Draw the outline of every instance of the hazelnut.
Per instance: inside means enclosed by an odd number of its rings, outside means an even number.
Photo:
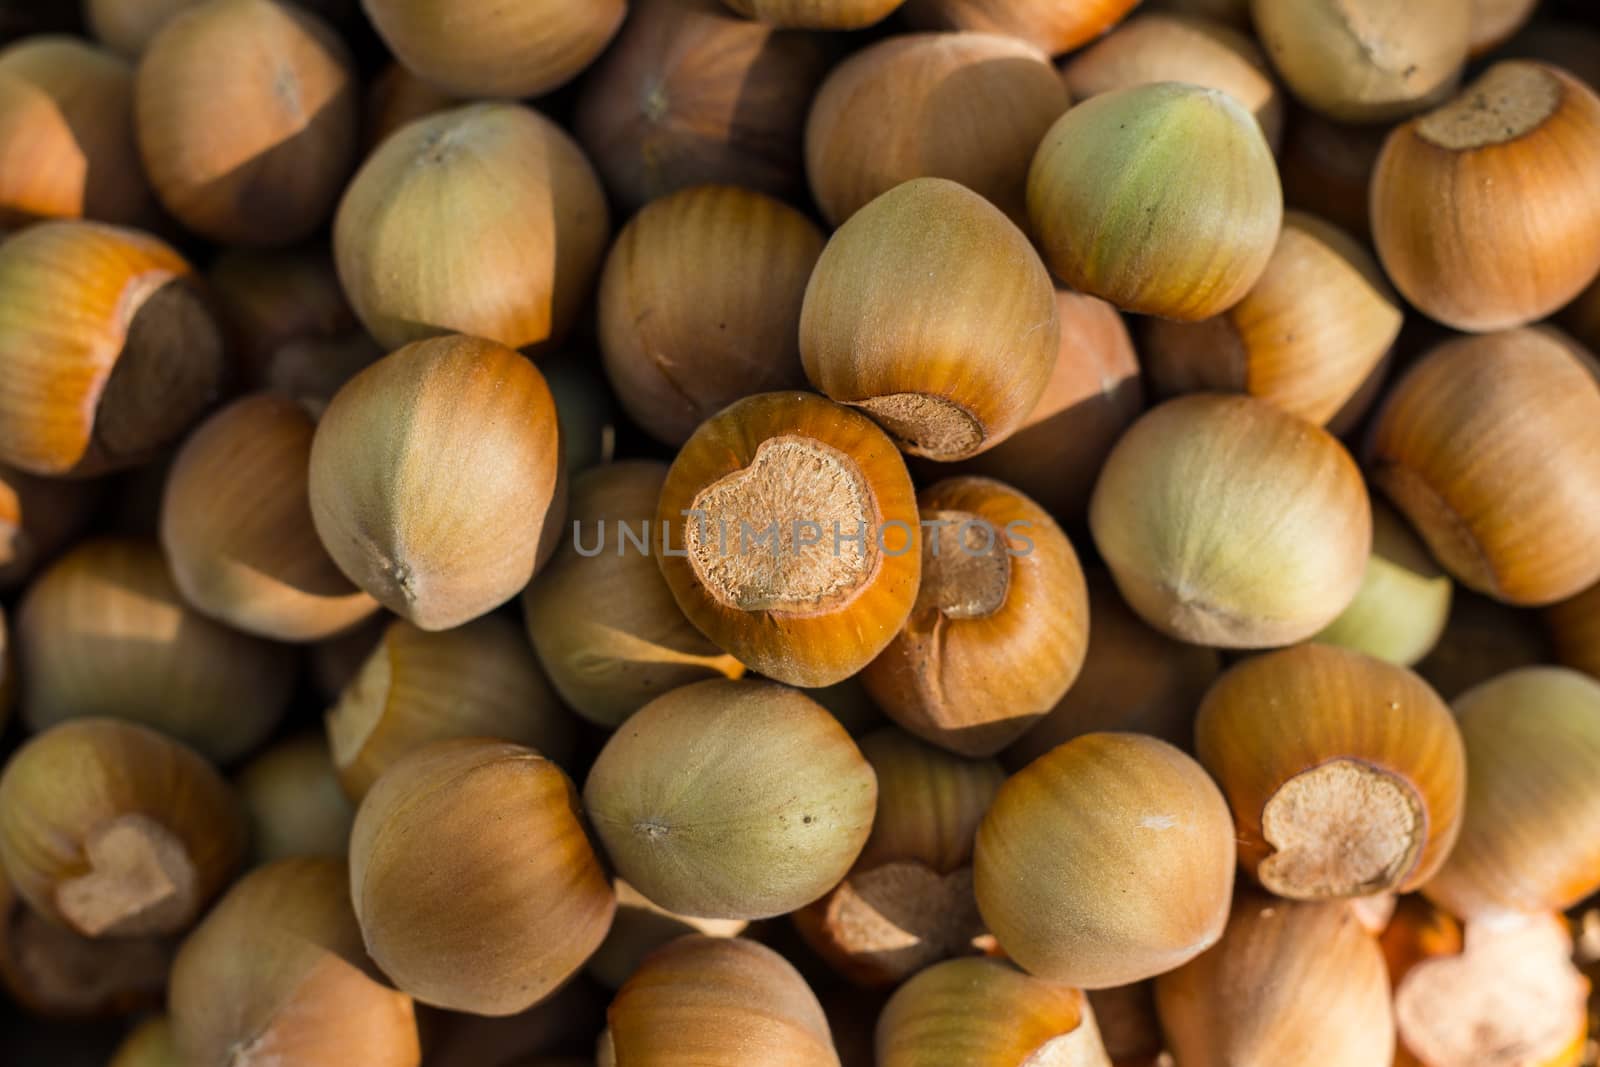
[[[918,28],[937,30],[972,30],[1018,37],[1053,55],[1070,51],[1105,33],[1137,5],[1138,0],[1076,0],[1064,4],[1056,0],[908,0],[904,8],[906,20]]]

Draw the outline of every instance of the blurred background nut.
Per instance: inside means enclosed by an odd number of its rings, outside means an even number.
[[[303,733],[272,745],[244,765],[234,782],[249,821],[252,859],[259,864],[300,856],[345,856],[355,812],[339,781],[326,740],[316,733]]]
[[[904,9],[907,20],[919,28],[943,30],[974,30],[1018,37],[1051,54],[1059,54],[1080,46],[1107,31],[1136,6],[1138,0],[1076,0],[1066,4],[1051,0],[908,0]]]

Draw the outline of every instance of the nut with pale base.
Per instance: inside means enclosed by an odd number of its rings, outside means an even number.
[[[15,622],[21,669],[23,718],[34,731],[84,716],[106,716],[138,722],[185,741],[216,762],[232,761],[255,749],[273,730],[287,709],[294,680],[295,654],[290,648],[233,630],[195,611],[184,601],[158,546],[147,541],[117,538],[86,540],[57,560],[30,586]]]
[[[1089,642],[1082,672],[1063,698],[1001,755],[1009,769],[1019,769],[1060,745],[1086,733],[1114,730],[1152,735],[1187,751],[1193,747],[1195,709],[1221,669],[1221,658],[1215,650],[1174,640],[1150,628],[1128,608],[1105,572],[1096,570],[1088,574]]]
[[[1328,1067],[1371,1067],[1392,1062],[1395,1040],[1388,974],[1380,947],[1344,902],[1292,903],[1246,892],[1238,897],[1225,934],[1216,946],[1186,966],[1156,979],[1157,1008],[1172,1051],[1183,1067],[1234,1067],[1245,1064],[1316,1064]]]
[[[1092,989],[1128,984],[1178,967],[1213,945],[1222,934],[1233,890],[1236,860],[1233,823],[1225,798],[1197,762],[1165,742],[1138,734],[1095,733],[1065,743],[1012,776],[1000,790],[977,835],[974,858],[975,888],[981,914],[1007,954],[1035,976]]]
[[[670,943],[649,956],[618,993],[607,1013],[607,1028],[600,1038],[598,1067],[630,1067],[636,1063],[662,1067],[840,1067],[826,1019],[814,993],[790,963],[768,947],[740,938],[715,938],[691,935]]]
[[[1418,677],[1408,670],[1352,651],[1320,644],[1306,644],[1243,661],[1223,675],[1205,696],[1196,721],[1197,755],[1229,798],[1238,831],[1239,856],[1245,870],[1276,895],[1299,900],[1358,897],[1384,892],[1407,892],[1425,883],[1446,859],[1460,829],[1467,778],[1462,740],[1447,705]]]
[[[737,15],[720,0],[631,0],[629,16],[617,40],[580,89],[573,122],[575,133],[615,199],[630,210],[685,187],[710,183],[738,186],[775,196],[791,197],[803,191],[802,138],[809,103],[832,58],[821,35],[787,31]]]
[[[139,232],[87,222],[46,222],[29,227],[0,243],[0,461],[32,473],[51,476],[88,476],[141,463],[186,429],[217,394],[224,372],[224,338],[201,297],[190,265],[165,243]]]
[[[1468,587],[1516,605],[1540,606],[1577,594],[1600,578],[1600,468],[1590,458],[1600,453],[1600,384],[1562,342],[1544,331],[1524,329],[1445,342],[1424,356],[1391,391],[1372,428],[1366,452],[1371,480],[1409,520],[1447,571]]]
[[[174,578],[186,601],[206,615],[250,633],[281,641],[314,641],[345,631],[378,610],[377,602],[351,584],[330,559],[317,536],[309,506],[308,472],[315,422],[301,406],[282,394],[260,393],[237,401],[205,421],[185,442],[170,468],[161,507],[160,535]]]
[[[806,129],[806,169],[810,187],[826,219],[838,226],[875,198],[904,182],[921,176],[951,179],[982,195],[1020,225],[1026,225],[1025,184],[1031,157],[1045,131],[1069,106],[1068,94],[1046,55],[1021,40],[989,33],[900,34],[861,50],[831,71],[813,102]]]
[[[468,738],[434,742],[401,759],[369,790],[357,814],[350,847],[351,896],[368,953],[394,984],[428,1005],[501,1017],[521,1012],[558,989],[602,943],[616,909],[615,897],[585,831],[575,789],[559,767],[530,749],[498,741]]]
[[[557,700],[519,628],[509,620],[490,615],[448,631],[431,633],[399,620],[393,622],[324,718],[336,774],[348,795],[358,803],[385,771],[410,753],[430,743],[449,738],[488,737],[529,746],[550,760],[565,761],[576,747],[575,722]]]
[[[870,836],[850,876],[823,899],[794,913],[795,926],[813,949],[849,980],[863,986],[890,987],[939,959],[975,952],[984,934],[973,893],[971,859],[973,837],[1005,775],[995,761],[962,759],[890,726],[863,737],[859,746],[879,780],[877,811]]]
[[[189,229],[212,240],[235,244],[284,245],[305,239],[328,219],[356,161],[359,117],[358,84],[350,55],[337,32],[301,5],[274,0],[210,0],[174,16],[154,37],[140,63],[134,97],[140,152],[153,187],[166,209]]]
[[[318,535],[339,568],[378,601],[424,630],[443,630],[462,625],[514,597],[550,555],[565,507],[558,424],[552,396],[538,370],[523,356],[493,341],[454,335],[409,345],[365,369],[340,390],[319,423],[311,446],[309,488],[312,515]]]
[[[1288,212],[1266,271],[1241,301],[1217,317],[1193,324],[1151,318],[1146,325],[1141,352],[1155,392],[1164,396],[1203,391],[1237,392],[1255,396],[1318,425],[1326,425],[1353,399],[1388,354],[1400,331],[1405,313],[1367,250],[1344,232],[1308,214]]]
[[[86,218],[126,225],[153,224],[157,217],[156,204],[139,159],[129,100],[134,80],[134,69],[122,58],[82,41],[56,36],[36,36],[13,45],[0,54],[0,220],[10,229],[41,218]]]
[[[1505,61],[1495,65],[1448,103],[1393,130],[1371,177],[1372,232],[1382,264],[1401,293],[1425,314],[1458,330],[1481,332],[1524,325],[1547,316],[1577,296],[1600,272],[1600,196],[1591,179],[1600,162],[1600,100],[1595,91],[1557,68],[1527,61]]]
[[[943,1067],[957,1062],[965,1067],[1111,1067],[1088,999],[1082,990],[1037,979],[998,959],[967,959],[936,964],[907,981],[886,1004],[877,1026],[876,1049],[878,1067]]]
[[[1145,408],[1138,356],[1121,314],[1106,301],[1058,288],[1056,296],[1062,336],[1055,366],[1040,398],[1020,427],[998,444],[971,458],[957,462],[914,461],[915,470],[929,482],[951,475],[979,475],[1003,481],[1035,501],[1064,525],[1079,523],[1104,460],[1123,431]]]
[[[860,675],[871,697],[892,719],[924,740],[971,757],[992,756],[1019,737],[1067,693],[1083,665],[1090,627],[1087,594],[1076,554],[1063,531],[1037,504],[1002,483],[985,478],[959,477],[937,482],[918,495],[921,521],[925,524],[921,581],[917,601],[903,631]]]
[[[531,644],[557,692],[578,714],[602,727],[614,728],[655,697],[684,685],[714,677],[739,678],[745,665],[712,644],[687,619],[677,605],[651,551],[660,531],[653,521],[668,468],[662,463],[624,460],[580,473],[573,481],[569,513],[575,539],[561,544],[548,567],[523,593],[522,604]]]
[[[509,103],[479,103],[431,115],[400,128],[375,150],[349,183],[334,220],[334,250],[339,276],[352,306],[372,337],[389,350],[430,337],[458,332],[492,340],[516,349],[554,346],[571,330],[602,260],[610,228],[609,211],[595,173],[577,144],[558,126],[532,109]]]
[[[877,794],[876,774],[835,718],[800,692],[769,682],[712,680],[680,688],[648,704],[619,728],[597,758],[584,787],[585,810],[618,873],[654,903],[678,914],[709,918],[769,918],[814,902],[843,879],[862,850],[872,826]]]
[[[1053,272],[1070,287],[1105,299],[1125,310],[1195,322],[1223,312],[1241,300],[1264,273],[1277,240],[1282,218],[1282,192],[1270,148],[1256,119],[1226,92],[1175,82],[1162,82],[1106,92],[1073,107],[1050,128],[1034,157],[1028,181],[1027,202],[1033,231]]]
[[[588,0],[576,4],[561,0],[530,0],[508,6],[493,0],[364,0],[363,6],[375,29],[398,59],[427,82],[457,96],[472,98],[518,98],[542,95],[570,81],[604,50],[623,22],[628,9],[627,0]]]
[[[1588,1021],[1586,1008],[1590,984],[1571,963],[1572,942],[1565,925],[1558,916],[1537,914],[1466,925],[1464,947],[1417,962],[1396,982],[1395,1013],[1402,1053],[1420,1067],[1576,1067],[1583,1059]]]
[[[1100,40],[1072,56],[1062,68],[1062,77],[1074,100],[1081,101],[1101,93],[1143,84],[1176,81],[1224,91],[1255,115],[1270,146],[1276,150],[1282,139],[1285,107],[1283,97],[1255,40],[1225,23],[1204,15],[1156,12],[1134,16]]]
[[[893,640],[912,610],[921,573],[920,531],[913,488],[903,460],[888,436],[865,416],[809,393],[772,393],[740,400],[702,425],[680,451],[669,472],[657,506],[655,552],[663,575],[684,615],[714,643],[753,669],[784,683],[814,688],[835,684],[855,674]]]
[[[1255,28],[1270,58],[1290,89],[1302,102],[1335,120],[1348,123],[1390,122],[1437,102],[1453,91],[1467,59],[1471,19],[1470,4],[1459,0],[1413,0],[1401,5],[1381,0],[1253,0],[1252,11]]]
[[[1600,888],[1600,837],[1590,831],[1600,817],[1600,780],[1592,773],[1600,754],[1600,682],[1574,671],[1549,666],[1518,669],[1466,692],[1453,703],[1467,753],[1467,798],[1460,838],[1445,865],[1423,889],[1427,896],[1469,922],[1509,913],[1534,913],[1567,908]]]
[[[80,719],[45,730],[16,751],[0,774],[0,864],[19,896],[39,914],[91,938],[167,935],[187,928],[232,876],[245,851],[246,826],[235,796],[213,768],[194,751],[147,728],[108,719]]]
[[[1411,666],[1430,654],[1445,631],[1451,611],[1453,584],[1404,520],[1389,505],[1373,500],[1373,546],[1360,591],[1343,613],[1314,637],[1316,641],[1348,648],[1403,666]]]
[[[908,0],[904,9],[905,18],[915,27],[933,30],[969,30],[1001,34],[1020,38],[1053,55],[1069,51],[1099,36],[1117,23],[1137,4],[1139,0],[1075,0],[1067,4],[1056,0]]]
[[[421,1056],[412,998],[382,984],[362,948],[343,862],[333,858],[288,859],[257,869],[238,882],[185,941],[174,964],[168,1002],[174,1038],[184,1064],[206,1067],[253,1063],[293,1063],[298,1067],[418,1067]]]
[[[119,1016],[159,1005],[166,983],[173,947],[169,940],[150,937],[114,937],[91,939],[44,918],[27,906],[15,893],[0,870],[0,987],[17,1003],[33,1014],[58,1021]]]
[[[806,286],[826,238],[802,213],[769,196],[730,186],[695,186],[650,203],[623,228],[607,257],[598,288],[598,334],[606,373],[624,410],[656,439],[680,446],[705,419],[746,395],[805,386],[797,331]]]
[[[1021,426],[1041,396],[1058,356],[1060,326],[1050,274],[1020,229],[980,195],[948,179],[928,177],[904,182],[860,209],[831,237],[809,281],[800,322],[800,348],[806,374],[818,389],[836,401],[858,408],[883,425],[905,451],[939,460],[963,459],[984,450]]]
[[[1288,645],[1309,637],[1335,619],[1359,591],[1371,545],[1370,507],[1359,469],[1338,441],[1319,428],[1252,397],[1195,394],[1167,402],[1143,416],[1119,441],[1105,466],[1091,502],[1089,521],[1094,540],[1127,602],[1148,624],[1177,639],[1220,648],[1258,648]]]

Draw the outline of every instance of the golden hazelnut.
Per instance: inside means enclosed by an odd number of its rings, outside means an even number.
[[[39,915],[88,937],[160,936],[187,929],[231,878],[244,855],[247,829],[237,799],[213,767],[194,751],[143,726],[92,717],[61,724],[34,737],[14,753],[0,774],[0,863],[17,894]]]
[[[1371,544],[1370,506],[1358,468],[1337,440],[1315,426],[1254,398],[1198,393],[1167,402],[1143,416],[1116,445],[1096,486],[1089,517],[1094,539],[1125,599],[1148,624],[1178,639],[1223,648],[1264,648],[1290,644],[1312,636],[1346,609],[1360,588]]]
[[[59,551],[76,538],[89,519],[98,500],[98,486],[93,482],[38,477],[15,469],[0,467],[0,589],[20,586],[32,576],[37,567],[47,562]]]
[[[843,879],[861,852],[872,826],[878,789],[874,772],[843,728],[824,709],[799,692],[770,682],[711,680],[680,688],[647,704],[613,734],[593,766],[584,787],[584,806],[617,872],[656,905],[687,917],[756,919],[780,915],[817,900]]]
[[[157,222],[156,204],[140,161],[129,102],[134,78],[132,66],[119,56],[69,37],[41,36],[26,39],[0,53],[0,222],[12,227],[40,218],[88,218],[113,223],[136,225]]]
[[[885,1007],[877,1027],[877,1063],[882,1067],[941,1067],[955,1062],[972,1067],[1027,1067],[1034,1064],[1061,1064],[1067,1067],[1110,1067],[1092,1009],[1084,991],[1029,976],[1003,960],[964,959],[942,962],[922,971],[899,988]]]
[[[904,8],[906,19],[917,28],[937,30],[972,30],[1018,37],[1053,55],[1069,51],[1105,33],[1135,7],[1139,0],[1073,0],[1069,4],[1057,0],[908,0]]]
[[[142,463],[191,424],[217,394],[224,372],[223,338],[201,296],[189,264],[161,241],[137,232],[94,223],[63,221],[33,225],[0,243],[0,462],[40,475],[85,476]]]
[[[251,827],[252,857],[259,864],[300,856],[345,856],[355,811],[338,778],[326,739],[316,733],[303,733],[277,743],[251,760],[237,775],[236,786]]]
[[[16,621],[24,719],[34,731],[74,718],[104,716],[135,721],[185,741],[216,762],[228,762],[253,750],[271,733],[286,709],[294,679],[295,656],[289,648],[232,630],[194,611],[184,601],[157,546],[142,540],[105,538],[83,542],[50,566],[28,589]]]
[[[1364,123],[1391,121],[1440,101],[1454,90],[1467,57],[1471,16],[1470,5],[1459,0],[1416,0],[1399,6],[1381,0],[1253,0],[1252,11],[1255,27],[1265,50],[1290,89],[1302,102],[1337,122]]]
[[[1352,649],[1389,662],[1408,667],[1420,662],[1435,648],[1444,633],[1451,611],[1453,585],[1415,534],[1391,507],[1379,501],[1373,501],[1373,545],[1360,591],[1343,613],[1314,637],[1316,641]]]
[[[549,566],[523,594],[522,603],[532,645],[558,694],[580,715],[602,727],[615,728],[652,699],[691,682],[717,677],[738,678],[744,674],[744,665],[709,642],[682,614],[652,554],[652,529],[667,466],[633,460],[599,467],[576,476],[569,505],[574,538],[559,547]]]
[[[978,830],[974,858],[975,889],[980,911],[1003,950],[1029,972],[1044,979],[1095,989],[1128,984],[1177,968],[1217,942],[1227,921],[1236,863],[1233,822],[1225,798],[1197,762],[1163,741],[1137,734],[1095,733],[1063,744],[1007,779]]]
[[[249,633],[281,641],[314,641],[345,631],[377,611],[377,602],[351,584],[335,565],[316,534],[308,497],[308,470],[315,424],[303,408],[284,395],[261,392],[235,402],[206,421],[188,438],[171,466],[162,505],[160,536],[175,581],[188,603],[204,614]]]
[[[1029,164],[1044,133],[1069,106],[1068,94],[1046,55],[1017,39],[987,33],[931,33],[894,36],[862,50],[835,67],[813,100],[806,130],[806,168],[812,191],[825,217],[836,227],[874,199],[903,182],[922,176],[951,179],[982,195],[1020,225],[1026,225],[1025,188]]]
[[[912,611],[921,572],[920,532],[913,488],[903,461],[888,436],[865,416],[810,393],[769,393],[741,400],[705,422],[684,446],[669,471],[656,511],[655,550],[661,570],[683,614],[709,639],[752,669],[784,683],[815,688],[838,683],[866,666],[895,637]]]
[[[1450,702],[1469,689],[1518,668],[1554,662],[1556,656],[1535,614],[1518,610],[1458,588],[1453,594],[1449,619],[1437,645],[1416,665],[1416,671]]]
[[[806,285],[826,241],[820,230],[800,212],[763,194],[729,186],[696,186],[652,202],[624,227],[607,256],[598,291],[598,334],[606,373],[625,412],[653,437],[680,446],[704,420],[743,396],[806,385],[797,336]]]
[[[1005,776],[996,762],[959,758],[890,726],[866,736],[859,745],[879,780],[877,813],[868,842],[850,875],[822,899],[792,914],[797,931],[813,950],[848,980],[860,986],[890,988],[922,969],[945,958],[971,954],[989,946],[974,896],[971,851],[976,829]]]
[[[1355,396],[1390,350],[1400,332],[1405,314],[1372,256],[1355,239],[1319,219],[1297,212],[1288,212],[1266,271],[1241,301],[1218,316],[1196,323],[1149,319],[1141,348],[1145,368],[1157,393],[1166,396],[1202,391],[1246,393],[1318,425],[1326,424]]]
[[[367,155],[396,131],[416,120],[461,106],[463,100],[422,79],[401,63],[392,62],[371,82],[367,94],[363,144]]]
[[[1281,140],[1285,106],[1264,54],[1251,37],[1223,22],[1199,15],[1154,13],[1133,17],[1105,37],[1070,57],[1061,72],[1073,99],[1079,101],[1106,92],[1145,84],[1178,81],[1226,92],[1255,115],[1270,146],[1276,150]]]
[[[1121,314],[1110,303],[1060,288],[1055,292],[1062,336],[1055,367],[1038,402],[1017,431],[979,455],[955,463],[912,462],[915,469],[930,482],[949,475],[978,475],[1005,482],[1035,501],[1062,523],[1079,525],[1096,478],[1116,440],[1145,407],[1139,360]]]
[[[1571,963],[1573,944],[1564,923],[1554,915],[1515,916],[1506,921],[1466,925],[1465,944],[1454,951],[1418,961],[1397,983],[1394,1003],[1402,1056],[1395,1062],[1430,1067],[1577,1067],[1584,1059],[1588,1022],[1586,1008],[1590,984]]]
[[[1349,233],[1370,235],[1370,178],[1388,135],[1388,127],[1340,124],[1302,106],[1291,110],[1278,163],[1286,201],[1292,207],[1328,220]]]
[[[517,353],[492,341],[454,335],[408,345],[360,372],[339,391],[319,423],[310,449],[309,502],[318,535],[339,569],[383,605],[425,630],[451,629],[484,614],[518,594],[553,551],[565,506],[558,425],[552,396],[537,368]]]
[[[1188,752],[1193,746],[1195,709],[1221,669],[1221,658],[1215,650],[1174,640],[1148,627],[1128,608],[1105,572],[1093,571],[1087,576],[1089,641],[1082,672],[1063,698],[1002,754],[1006,767],[1017,770],[1060,745],[1088,732],[1121,731],[1153,735]]]
[[[1282,193],[1271,151],[1255,118],[1226,92],[1167,81],[1103,93],[1073,107],[1047,132],[1030,169],[1027,199],[1034,232],[1052,271],[1071,287],[1107,300],[1125,310],[1189,321],[1211,318],[1242,300],[1265,271],[1278,237],[1282,215]]]
[[[1421,534],[1438,561],[1464,585],[1513,604],[1539,606],[1572,596],[1600,578],[1600,468],[1590,458],[1600,453],[1600,385],[1560,342],[1535,330],[1521,330],[1447,342],[1430,351],[1391,391],[1371,431],[1368,448],[1370,477]]]
[[[1429,897],[1468,922],[1511,912],[1532,913],[1565,909],[1600,888],[1600,838],[1589,830],[1600,817],[1600,782],[1591,771],[1600,755],[1600,682],[1564,668],[1538,667],[1515,670],[1466,692],[1453,703],[1468,757],[1466,806],[1459,838],[1446,863],[1423,889]]]
[[[363,0],[363,9],[394,56],[423,79],[456,96],[515,98],[541,95],[570,81],[602,52],[622,24],[628,9],[627,0],[531,0],[508,6],[495,0],[452,0],[447,4],[426,0]]]
[[[182,945],[174,964],[168,1000],[174,1036],[184,1065],[216,1067],[248,1061],[292,1063],[299,1067],[417,1067],[421,1059],[412,998],[383,985],[372,972],[351,907],[350,886],[343,864],[334,858],[295,858],[261,867],[238,882]]]
[[[385,349],[452,332],[470,334],[520,349],[557,344],[573,326],[600,265],[610,227],[609,212],[595,174],[579,148],[563,130],[537,112],[513,103],[484,103],[437,113],[407,124],[384,141],[365,162],[346,190],[334,223],[334,251],[345,292],[368,331]]]
[[[179,1067],[176,1039],[169,1017],[164,1014],[147,1018],[131,1030],[120,1044],[107,1067]]]
[[[879,22],[900,7],[906,0],[723,0],[729,8],[749,18],[779,27],[821,30],[844,30],[861,29]]]
[[[1317,1064],[1326,1067],[1371,1067],[1392,1062],[1395,1036],[1387,970],[1379,946],[1344,902],[1292,903],[1247,892],[1240,895],[1220,943],[1184,967],[1155,979],[1157,1006],[1172,1052],[1185,1067],[1232,1067],[1243,1064]]]
[[[451,738],[490,737],[535,748],[542,756],[558,762],[568,760],[576,746],[575,722],[556,699],[521,631],[512,621],[498,616],[487,616],[445,632],[426,632],[406,622],[395,620],[326,716],[327,735],[340,782],[351,799],[359,801],[388,769],[412,752],[432,742]]]
[[[1600,194],[1593,189],[1592,176],[1600,165],[1600,96],[1556,67],[1524,61],[1498,62],[1448,103],[1396,128],[1389,136],[1371,179],[1372,230],[1379,255],[1392,282],[1413,305],[1435,320],[1461,331],[1483,332],[1519,326],[1547,316],[1575,298],[1600,272]]]
[[[1059,353],[1059,320],[1051,278],[1025,235],[994,206],[965,187],[943,178],[919,178],[901,184],[856,212],[828,241],[807,288],[800,323],[800,349],[807,376],[820,391],[873,417],[909,452],[940,460],[962,459],[980,452],[1022,426],[1042,395]]]
[[[1439,870],[1460,832],[1467,777],[1462,739],[1445,702],[1411,671],[1349,650],[1312,643],[1247,659],[1223,674],[1206,695],[1196,719],[1196,754],[1227,796],[1235,818],[1240,863],[1262,886],[1279,896],[1303,901],[1415,890]]]
[[[745,939],[686,936],[652,953],[621,989],[607,1012],[608,1026],[600,1041],[598,1067],[624,1067],[643,1063],[659,1067],[840,1067],[821,1005],[800,974],[783,957],[767,947]]]
[[[1552,606],[1545,614],[1561,662],[1600,680],[1600,585],[1596,585],[1575,597]]]
[[[632,12],[616,42],[579,91],[573,129],[618,203],[630,210],[679,189],[702,184],[736,185],[778,197],[800,192],[803,183],[802,134],[812,94],[829,66],[829,50],[818,35],[789,31],[737,16],[719,0],[633,0]]]
[[[54,1020],[76,1020],[116,1016],[159,1006],[165,987],[173,948],[169,940],[150,937],[116,937],[92,939],[42,918],[18,897],[0,870],[0,988],[31,1014]]]
[[[161,27],[174,16],[185,9],[196,6],[204,0],[84,0],[83,13],[90,32],[109,49],[135,59],[144,51]]]
[[[741,919],[702,919],[678,915],[657,906],[620,878],[612,880],[618,903],[616,915],[605,941],[585,965],[586,973],[607,989],[620,989],[650,954],[665,945],[682,937],[697,934],[709,937],[735,938],[746,930],[750,923]]]
[[[573,786],[558,766],[529,749],[499,741],[467,738],[439,741],[412,752],[389,769],[368,792],[357,813],[350,848],[351,897],[368,953],[395,985],[426,1004],[483,1015],[504,1016],[523,1011],[559,988],[602,943],[615,911],[615,896],[587,837]]]
[[[918,495],[920,515],[924,527],[922,573],[917,600],[902,632],[860,675],[872,699],[897,723],[922,739],[969,757],[992,756],[1017,739],[1067,694],[1083,665],[1090,627],[1085,580],[1074,549],[1058,525],[1037,504],[999,482],[984,478],[958,477],[936,483]]]
[[[212,0],[176,15],[160,29],[140,62],[135,98],[139,147],[152,184],[165,208],[188,229],[218,242],[259,245],[287,245],[306,238],[327,220],[355,162],[359,108],[355,72],[342,40],[324,21],[296,4],[267,0]]]

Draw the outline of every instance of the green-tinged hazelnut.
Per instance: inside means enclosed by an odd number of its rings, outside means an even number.
[[[862,850],[871,829],[877,794],[876,775],[847,733],[829,713],[799,692],[768,682],[712,680],[680,688],[648,704],[619,728],[598,758],[584,787],[584,805],[608,854],[621,876],[657,905],[683,915],[716,918],[764,918],[786,913],[818,899],[842,880]]]
[[[1315,640],[1360,651],[1402,666],[1411,666],[1424,658],[1435,646],[1444,632],[1450,614],[1453,585],[1409,527],[1388,505],[1373,501],[1373,546],[1359,593],[1341,615],[1315,636]]]
[[[1279,235],[1284,201],[1272,153],[1255,118],[1226,92],[1167,81],[1104,93],[1072,108],[1047,133],[1034,159],[1028,182],[1028,212],[1048,266],[1069,286],[1109,301],[1126,310],[1192,322],[1229,309],[1246,295],[1265,271]]]

